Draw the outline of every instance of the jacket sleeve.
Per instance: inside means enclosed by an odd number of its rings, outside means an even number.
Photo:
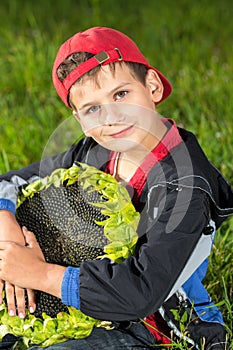
[[[168,192],[156,191],[150,199],[151,203],[147,204],[142,213],[138,231],[139,241],[137,254],[127,259],[122,264],[116,264],[107,259],[96,261],[87,261],[82,263],[80,269],[80,283],[79,290],[81,311],[90,316],[101,319],[120,321],[125,320],[131,320],[146,316],[153,313],[163,304],[183,270],[196,246],[209,219],[208,212],[208,203],[206,194],[197,189],[193,190],[183,188],[182,193],[172,190]]]
[[[18,170],[14,170],[0,176],[0,210],[5,209],[15,213],[16,208],[16,204],[19,188],[22,186],[32,182],[39,178],[42,178],[52,173],[52,171],[58,168],[67,168],[73,165],[75,159],[79,158],[79,153],[81,153],[81,141],[78,145],[71,147],[68,151],[58,155],[44,159],[39,162],[33,163],[28,166]]]

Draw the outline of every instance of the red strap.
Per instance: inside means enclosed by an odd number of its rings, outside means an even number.
[[[104,51],[97,54],[86,61],[82,63],[78,66],[64,79],[63,84],[66,89],[69,90],[72,85],[82,76],[89,71],[99,65],[104,64],[108,64],[111,62],[119,61],[123,59],[122,58],[120,51],[116,48],[108,51]]]

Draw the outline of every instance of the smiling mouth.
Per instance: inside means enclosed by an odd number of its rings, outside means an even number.
[[[108,135],[114,138],[119,138],[125,136],[133,129],[134,125],[132,125],[116,133]]]

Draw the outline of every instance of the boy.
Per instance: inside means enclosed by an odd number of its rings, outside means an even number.
[[[189,321],[187,325],[187,342],[196,348],[219,350],[226,348],[226,338],[221,313],[211,300],[201,282],[207,269],[207,257],[210,251],[215,231],[227,217],[233,213],[233,193],[226,181],[209,162],[192,134],[182,129],[178,129],[173,121],[159,118],[154,107],[170,95],[172,89],[169,81],[154,67],[150,66],[135,44],[127,36],[111,28],[96,27],[77,34],[65,42],[58,51],[53,70],[53,81],[58,94],[80,123],[86,137],[65,153],[17,171],[1,176],[0,245],[0,278],[5,286],[10,315],[16,314],[16,305],[20,316],[24,317],[24,295],[23,288],[27,288],[30,310],[35,310],[34,290],[40,290],[61,298],[64,303],[79,308],[86,314],[96,318],[113,321],[115,328],[110,331],[97,328],[85,340],[70,340],[61,344],[49,347],[49,349],[139,349],[155,348],[158,343],[169,343],[170,331],[177,337],[181,336],[179,325],[171,310],[175,309],[181,313],[187,312]],[[55,168],[68,167],[79,161],[85,162],[113,175],[128,188],[134,205],[141,215],[138,231],[139,237],[136,254],[120,264],[115,264],[108,259],[83,262],[80,268],[66,267],[46,263],[33,234],[24,228],[23,235],[14,218],[16,197],[19,186],[35,177],[49,175]],[[14,292],[16,299],[17,306],[14,301]],[[142,321],[145,317],[146,326]]]

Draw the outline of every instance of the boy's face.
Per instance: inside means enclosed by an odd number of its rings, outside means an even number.
[[[147,73],[145,86],[133,76],[129,68],[124,64],[115,64],[115,72],[111,71],[109,65],[103,66],[98,74],[97,81],[89,77],[85,77],[82,82],[79,82],[73,85],[70,91],[70,100],[74,109],[73,113],[80,123],[85,134],[93,138],[99,144],[108,149],[119,152],[127,152],[140,146],[148,150],[152,150],[158,141],[158,123],[162,123],[155,111],[155,102],[160,101],[163,91],[163,86],[158,76],[153,70],[149,70]]]

